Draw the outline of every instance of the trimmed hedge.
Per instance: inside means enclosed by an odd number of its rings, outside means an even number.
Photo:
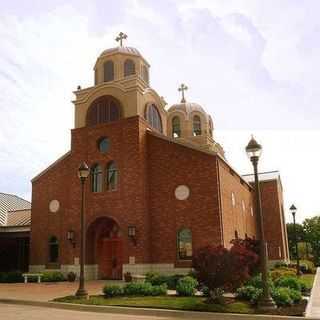
[[[270,274],[273,281],[274,281],[281,277],[292,277],[296,276],[296,270],[292,268],[282,267],[280,268],[278,268],[271,271]]]
[[[42,273],[42,276],[41,281],[44,282],[58,282],[65,281],[65,277],[64,276],[61,272],[55,271],[51,272],[46,272]]]
[[[147,282],[143,283],[137,282],[131,282],[133,283],[128,283],[123,289],[123,291],[124,295],[131,296],[133,295],[138,296],[155,296],[166,295],[167,291],[167,286],[168,285],[164,284],[157,286],[152,286],[151,283]]]
[[[120,296],[123,295],[124,291],[123,288],[118,285],[105,285],[103,288],[103,292],[105,296],[109,298],[114,297]]]
[[[198,286],[198,281],[195,279],[189,276],[186,276],[178,280],[178,282],[176,288],[177,295],[182,296],[192,296],[194,295],[196,291],[196,287]]]
[[[145,281],[150,283],[153,285],[159,285],[166,284],[169,290],[175,290],[179,279],[183,278],[185,276],[183,275],[176,274],[174,275],[162,275],[158,273],[154,272],[149,272],[146,274],[146,278]]]
[[[0,272],[0,283],[19,283],[24,281],[23,277],[21,272],[17,272],[13,271],[14,272]]]

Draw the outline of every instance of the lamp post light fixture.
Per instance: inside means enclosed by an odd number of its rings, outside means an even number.
[[[80,243],[80,268],[79,287],[76,293],[76,296],[80,298],[87,298],[88,294],[84,286],[84,274],[85,252],[85,246],[86,242],[85,235],[85,227],[84,204],[84,188],[85,182],[88,176],[89,176],[90,170],[88,166],[84,161],[80,166],[78,170],[78,176],[80,180],[81,184],[81,220]]]
[[[297,209],[294,205],[292,205],[289,210],[290,210],[293,218],[294,236],[295,245],[296,253],[296,262],[297,260],[296,267],[296,272],[297,276],[299,276],[301,275],[300,268],[300,262],[298,248],[298,241],[296,229],[296,222],[295,218]]]
[[[275,309],[276,305],[273,300],[270,293],[270,288],[268,282],[268,261],[267,248],[265,238],[263,219],[261,204],[261,200],[260,187],[258,173],[258,162],[262,152],[262,146],[252,137],[251,139],[246,147],[246,152],[249,158],[253,165],[254,171],[255,189],[256,203],[258,224],[258,228],[260,235],[260,251],[261,269],[263,289],[262,295],[258,303],[258,308],[261,310],[266,310]]]

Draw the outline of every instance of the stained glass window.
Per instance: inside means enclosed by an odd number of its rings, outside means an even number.
[[[192,257],[192,234],[190,229],[181,229],[178,233],[178,249],[178,258],[181,259],[191,259]]]
[[[160,115],[156,105],[152,104],[149,104],[147,107],[146,114],[146,118],[150,125],[155,129],[162,133],[162,124]]]
[[[125,59],[124,66],[124,75],[125,77],[135,74],[135,65],[133,60],[129,59],[127,59],[126,61]]]
[[[178,116],[175,116],[172,120],[172,134],[173,138],[177,138],[181,136],[180,119]]]
[[[55,236],[51,236],[49,240],[49,262],[54,263],[58,262],[59,256],[59,244],[57,238]]]
[[[112,161],[108,163],[107,168],[107,189],[110,190],[115,190],[117,189],[118,181],[118,170],[114,161]]]
[[[102,171],[101,166],[97,164],[91,169],[91,188],[92,192],[102,192]]]
[[[113,61],[109,60],[104,63],[104,82],[106,82],[114,80],[114,65]]]

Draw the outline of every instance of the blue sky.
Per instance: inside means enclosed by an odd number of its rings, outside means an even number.
[[[178,86],[182,81],[188,85],[187,100],[199,103],[212,115],[215,128],[215,137],[225,148],[228,160],[241,173],[251,172],[251,166],[243,150],[252,132],[263,145],[264,151],[261,161],[261,171],[280,170],[285,192],[286,209],[293,201],[299,209],[300,219],[320,213],[317,201],[319,173],[318,169],[320,130],[319,86],[320,80],[319,1],[271,0],[266,1],[234,0],[151,1],[131,0],[102,1],[23,1],[12,0],[0,2],[0,86],[1,90],[0,101],[1,112],[0,123],[1,167],[0,191],[17,194],[30,200],[31,192],[30,179],[70,148],[70,130],[73,126],[73,90],[80,84],[83,88],[93,84],[93,66],[98,55],[105,49],[116,45],[114,39],[120,30],[129,34],[127,45],[137,47],[151,65],[151,86],[163,96],[170,105],[179,101]]]

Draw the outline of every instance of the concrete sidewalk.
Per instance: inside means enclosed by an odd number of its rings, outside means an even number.
[[[46,302],[58,297],[61,297],[70,295],[74,295],[79,285],[78,282],[58,282],[54,283],[28,283],[0,284],[0,299],[24,300],[33,301],[39,301]],[[90,295],[94,295],[101,294],[103,286],[107,283],[116,283],[118,284],[122,282],[117,281],[96,280],[92,281],[86,281],[86,288],[89,294]]]
[[[309,299],[308,304],[306,310],[306,318],[320,319],[320,268],[317,268],[317,272],[315,277],[313,286],[310,298]]]

